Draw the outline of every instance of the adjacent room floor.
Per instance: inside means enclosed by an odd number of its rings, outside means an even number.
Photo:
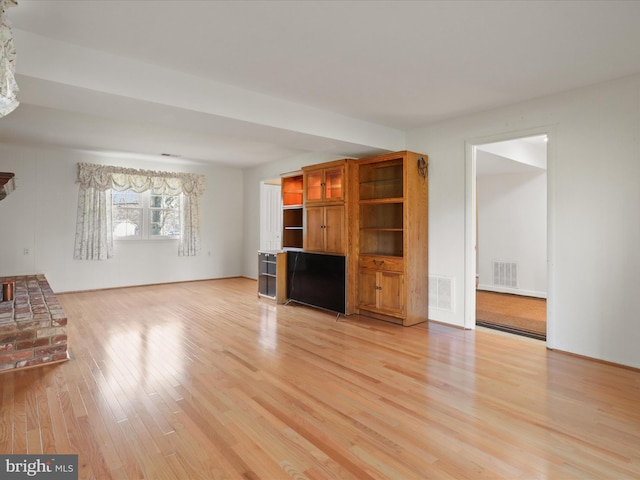
[[[476,324],[542,340],[546,340],[546,299],[508,294],[477,290],[476,296]]]

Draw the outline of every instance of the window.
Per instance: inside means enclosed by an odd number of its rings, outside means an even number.
[[[143,210],[141,196],[142,195],[131,190],[120,192],[112,191],[112,219],[113,233],[115,237],[129,237],[140,238],[142,233]]]
[[[180,195],[153,194],[149,191],[138,193],[132,190],[127,190],[120,192],[111,190],[112,216],[113,236],[118,239],[153,239],[180,238]]]
[[[205,176],[201,174],[151,171],[79,162],[77,180],[79,184],[76,232],[74,247],[74,260],[107,260],[114,257],[114,237],[120,239],[177,239],[177,256],[197,256],[200,251],[200,200],[205,188]],[[115,184],[121,191],[115,192],[110,188]],[[155,192],[156,198],[152,201],[149,191]],[[147,192],[139,195],[136,191]]]
[[[179,208],[180,198],[178,195],[167,195],[163,194],[157,195],[151,194],[149,207],[150,217],[149,230],[150,236],[155,236],[177,238],[180,234],[180,206]]]

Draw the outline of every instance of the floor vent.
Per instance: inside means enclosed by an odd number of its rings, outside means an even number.
[[[514,262],[503,262],[493,261],[493,284],[499,286],[518,288],[517,268],[517,264]]]
[[[429,276],[429,307],[445,310],[452,312],[453,310],[453,281],[450,277],[434,276]]]

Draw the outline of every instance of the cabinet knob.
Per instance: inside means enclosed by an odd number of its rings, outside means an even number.
[[[373,261],[374,265],[379,266],[381,266],[385,264],[384,260],[379,261],[374,259]]]

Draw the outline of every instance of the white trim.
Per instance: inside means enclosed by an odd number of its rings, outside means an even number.
[[[492,285],[483,284],[479,284],[477,290],[481,291],[510,294],[515,295],[547,299],[547,292],[528,290],[517,289],[511,288]]]

